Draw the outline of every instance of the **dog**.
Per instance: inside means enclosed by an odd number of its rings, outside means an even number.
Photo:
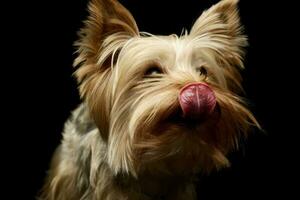
[[[128,10],[115,0],[91,0],[88,7],[89,16],[80,32],[76,46],[78,55],[74,62],[76,68],[75,75],[78,81],[82,102],[65,124],[62,143],[55,152],[46,182],[39,198],[43,200],[168,200],[193,200],[197,198],[194,183],[197,174],[208,173],[231,165],[225,155],[238,148],[240,140],[246,138],[250,129],[260,126],[243,99],[239,94],[243,92],[240,71],[244,68],[243,59],[248,42],[239,19],[238,0],[222,0],[201,14],[190,30],[180,35],[158,36],[139,31],[136,22]]]

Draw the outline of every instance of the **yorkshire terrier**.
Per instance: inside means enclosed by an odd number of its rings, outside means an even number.
[[[40,199],[49,200],[190,200],[197,199],[194,185],[195,175],[230,166],[226,155],[237,148],[240,140],[248,135],[249,128],[259,126],[254,116],[247,108],[246,104],[238,94],[242,92],[240,69],[244,68],[243,63],[244,49],[247,45],[247,40],[240,23],[238,9],[238,0],[222,0],[201,14],[190,30],[180,35],[158,36],[140,32],[134,19],[128,10],[115,0],[91,0],[88,7],[89,16],[80,32],[80,39],[76,43],[78,56],[73,65],[78,68],[75,73],[83,102],[73,113],[65,125],[62,143],[58,148],[53,158],[49,175]]]

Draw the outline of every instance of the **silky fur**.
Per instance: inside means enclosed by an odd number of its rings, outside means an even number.
[[[62,143],[55,153],[46,183],[39,199],[50,200],[118,200],[159,199],[196,199],[193,181],[196,173],[206,173],[230,165],[225,155],[238,147],[238,140],[246,137],[249,127],[259,125],[238,94],[242,91],[239,70],[243,68],[242,60],[247,40],[240,25],[237,7],[238,0],[223,0],[206,11],[200,16],[191,29],[180,36],[156,36],[146,33],[140,33],[132,15],[116,0],[92,0],[89,4],[89,15],[84,27],[80,32],[80,40],[76,43],[78,56],[74,63],[77,68],[75,74],[78,80],[80,92],[83,102],[73,113],[65,126]],[[201,123],[177,120],[173,117],[180,114],[180,107],[178,97],[181,88],[192,82],[206,82],[213,90],[217,100],[217,109],[206,121]],[[150,68],[161,73],[147,74]],[[204,68],[208,73],[199,73],[199,68]]]

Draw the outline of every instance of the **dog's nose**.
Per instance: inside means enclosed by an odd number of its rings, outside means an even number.
[[[214,109],[216,105],[216,99],[215,95],[213,91],[207,84],[203,83],[192,83],[183,87],[180,91],[179,97],[179,101],[184,117],[197,118],[205,118],[214,111]]]

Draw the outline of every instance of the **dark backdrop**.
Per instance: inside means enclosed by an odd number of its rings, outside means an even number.
[[[12,86],[6,93],[7,98],[13,104],[8,115],[10,131],[6,134],[12,137],[8,140],[3,140],[4,155],[7,160],[4,165],[10,169],[4,175],[9,177],[5,183],[9,192],[9,199],[33,199],[42,184],[48,168],[51,155],[60,141],[63,124],[69,115],[71,110],[80,102],[76,87],[76,83],[72,77],[72,64],[74,57],[74,49],[72,45],[77,38],[76,33],[82,25],[82,21],[86,15],[86,0],[51,0],[31,2],[12,2],[7,17],[8,24],[5,30],[13,30],[11,34],[15,43],[11,43],[8,52],[12,57],[3,58],[10,61],[10,74],[4,74],[3,79],[8,78]],[[296,179],[297,145],[294,145],[298,131],[293,124],[297,124],[298,118],[294,116],[296,112],[297,102],[295,93],[298,79],[294,79],[297,56],[293,55],[295,51],[289,48],[297,42],[294,38],[296,34],[295,24],[290,21],[298,15],[290,11],[293,6],[287,1],[278,3],[274,1],[242,0],[240,4],[241,19],[246,29],[250,44],[246,59],[246,69],[243,73],[244,79],[244,86],[253,111],[264,129],[265,133],[256,131],[249,139],[242,150],[231,155],[232,167],[207,176],[198,184],[199,198],[203,200],[220,199],[271,199],[278,197],[289,200],[296,184],[291,182]],[[145,31],[157,34],[181,33],[182,28],[190,28],[193,23],[204,9],[217,2],[217,0],[186,0],[182,1],[162,0],[121,0],[135,17],[141,31]]]

